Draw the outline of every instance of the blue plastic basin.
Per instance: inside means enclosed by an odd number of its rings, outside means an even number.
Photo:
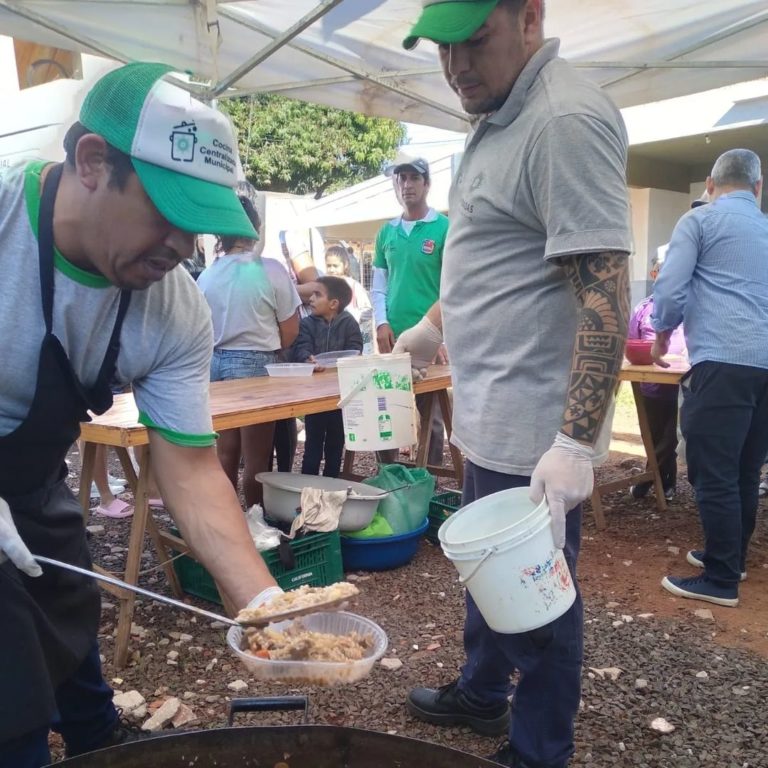
[[[426,530],[429,524],[428,517],[417,530],[404,534],[379,538],[358,539],[341,536],[341,552],[344,571],[365,570],[386,570],[396,568],[406,564],[413,558],[418,549],[420,538]]]

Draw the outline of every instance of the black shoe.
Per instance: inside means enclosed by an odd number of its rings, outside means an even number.
[[[118,720],[105,742],[100,745],[101,749],[108,747],[116,746],[150,738],[156,734],[142,730],[140,726],[130,722],[123,716],[122,711],[118,711],[119,716]]]
[[[506,740],[501,743],[496,751],[492,754],[487,756],[486,759],[503,766],[519,768],[520,764],[519,758],[512,750],[509,740]]]
[[[113,728],[104,740],[88,749],[87,752],[108,748],[151,738],[159,734],[143,731],[140,726],[129,721],[123,714],[122,710],[117,708],[118,718]],[[74,757],[86,753],[82,750],[72,750],[67,747],[65,751],[65,758]]]
[[[651,483],[644,483],[646,482],[630,486],[629,491],[631,498],[637,500],[645,498],[648,494],[651,487]]]
[[[508,703],[488,707],[473,705],[457,687],[458,680],[436,689],[428,688],[416,688],[411,690],[406,701],[408,710],[419,719],[438,725],[466,725],[480,735],[498,735],[506,733],[509,727],[510,711]]]
[[[493,754],[486,757],[486,759],[508,768],[539,768],[540,764],[535,765],[525,762],[511,747],[509,740],[505,740]]]

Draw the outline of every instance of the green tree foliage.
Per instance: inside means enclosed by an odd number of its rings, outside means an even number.
[[[369,117],[355,113],[303,102],[272,94],[263,94],[252,97],[222,100],[219,107],[231,116],[238,132],[240,154],[246,177],[257,189],[302,194],[313,194],[317,199],[325,194],[371,177],[381,172],[383,165],[394,156],[406,134],[404,125],[394,120]]]

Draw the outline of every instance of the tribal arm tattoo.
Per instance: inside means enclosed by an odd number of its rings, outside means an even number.
[[[579,306],[579,314],[562,432],[575,440],[591,446],[596,442],[609,402],[617,384],[627,333],[630,308],[628,255],[620,252],[603,252],[576,255],[563,261],[563,266],[574,289]]]

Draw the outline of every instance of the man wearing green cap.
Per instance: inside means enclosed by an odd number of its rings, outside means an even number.
[[[580,533],[581,503],[592,491],[594,447],[619,373],[629,312],[627,266],[630,241],[625,173],[627,138],[619,112],[605,95],[558,56],[559,41],[543,36],[543,0],[423,0],[423,12],[404,44],[409,49],[424,37],[437,43],[444,75],[465,109],[475,120],[450,192],[450,227],[444,255],[440,300],[420,323],[401,335],[394,351],[410,351],[417,367],[430,360],[444,335],[451,364],[454,390],[453,441],[467,458],[463,503],[512,487],[529,486],[532,502],[548,501],[556,547],[562,547],[574,580]],[[459,679],[439,689],[415,688],[408,697],[409,711],[435,724],[465,724],[483,734],[510,734],[493,759],[516,768],[565,768],[573,752],[573,721],[579,705],[582,652],[582,604],[579,594],[568,612],[525,634],[502,634],[492,631],[468,594],[464,639],[467,658]],[[543,591],[558,588],[555,571],[543,564],[537,583]],[[510,718],[508,699],[510,675],[519,672]]]
[[[236,196],[236,140],[227,119],[166,80],[168,66],[138,63],[115,69],[96,83],[64,140],[65,163],[32,162],[0,178],[0,333],[2,339],[3,379],[0,402],[0,768],[38,768],[49,763],[48,728],[61,732],[69,756],[123,741],[128,736],[112,703],[112,691],[102,678],[97,640],[100,612],[99,591],[93,580],[48,566],[41,570],[31,553],[90,568],[81,509],[66,485],[65,457],[89,411],[102,413],[112,405],[110,382],[132,383],[141,422],[149,428],[154,470],[161,492],[183,535],[236,607],[261,603],[280,591],[253,545],[237,498],[217,459],[208,402],[209,365],[212,349],[210,314],[190,275],[176,266],[193,252],[194,232],[254,237],[255,233]]]

